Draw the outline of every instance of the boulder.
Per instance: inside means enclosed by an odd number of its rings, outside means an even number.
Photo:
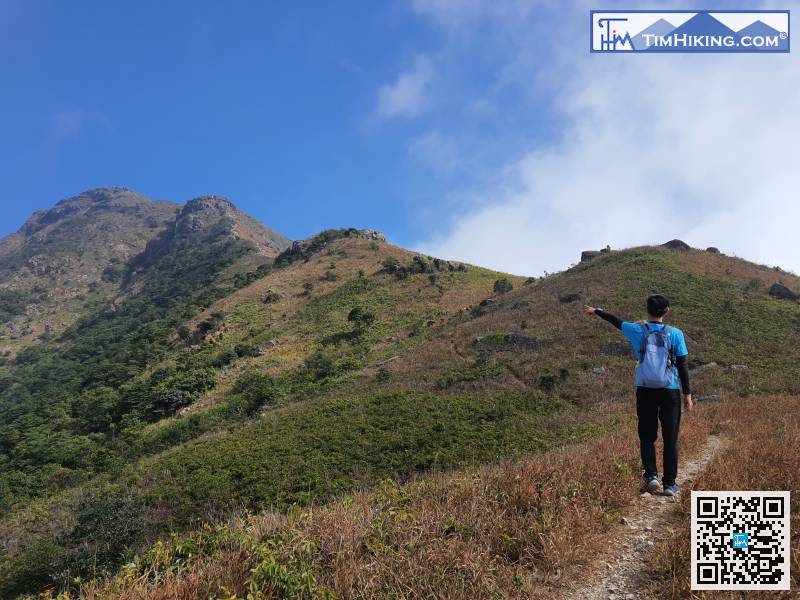
[[[362,229],[357,231],[357,237],[368,240],[385,242],[386,240],[385,234],[380,231],[367,229]]]
[[[719,365],[715,362],[711,362],[709,363],[703,364],[689,370],[691,375],[698,374],[708,370],[718,368]]]
[[[602,375],[606,373],[606,368],[601,366],[602,367],[596,367],[592,369],[592,372],[597,375]]]
[[[800,297],[782,283],[778,282],[773,284],[769,289],[768,293],[771,296],[782,300],[797,301]]]
[[[720,250],[716,247],[711,246],[706,249],[707,252],[714,254],[720,254]]]
[[[662,244],[662,248],[663,247],[674,250],[683,251],[691,250],[691,246],[681,240],[677,239],[674,239]]]
[[[600,251],[586,250],[581,253],[581,262],[586,262],[592,260],[603,253]]]

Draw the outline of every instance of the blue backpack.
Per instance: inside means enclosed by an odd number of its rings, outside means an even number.
[[[674,378],[674,365],[673,350],[669,335],[669,326],[665,325],[659,329],[650,329],[646,321],[640,321],[639,324],[642,328],[643,332],[638,369],[639,378],[642,386],[650,388],[666,388],[673,384]]]

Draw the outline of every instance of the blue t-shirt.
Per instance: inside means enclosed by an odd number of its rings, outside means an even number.
[[[644,333],[641,323],[623,322],[621,326],[621,330],[625,336],[631,343],[637,360],[641,360],[640,352]],[[679,329],[670,325],[668,334],[671,346],[673,348],[676,357],[689,355],[685,340],[684,333]],[[680,389],[680,385],[677,367],[673,364],[673,383],[666,389]],[[661,329],[665,325],[658,323],[648,323],[648,328],[655,330]],[[638,366],[637,366],[635,382],[638,387],[642,385],[638,373]]]

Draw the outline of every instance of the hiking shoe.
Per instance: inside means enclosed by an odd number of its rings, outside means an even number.
[[[671,496],[669,497],[676,496],[679,492],[679,487],[677,484],[673,484],[664,487],[663,494],[665,496]]]
[[[654,494],[661,490],[661,486],[657,476],[649,476],[645,481],[642,490],[644,492],[648,492]]]

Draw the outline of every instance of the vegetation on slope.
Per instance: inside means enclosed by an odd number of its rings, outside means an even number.
[[[88,584],[80,590],[86,597],[145,598],[183,597],[254,598],[390,597],[551,598],[563,591],[623,528],[619,519],[638,497],[638,451],[634,423],[628,420],[615,430],[565,451],[541,454],[401,484],[384,478],[373,491],[347,494],[325,507],[279,513],[247,514],[159,542],[110,582]],[[790,489],[795,497],[791,510],[793,522],[800,518],[800,470],[794,458],[800,448],[798,434],[800,398],[765,396],[700,407],[684,419],[682,442],[685,460],[701,448],[711,431],[735,440],[730,449],[741,461],[722,456],[694,483],[694,489]],[[683,597],[688,587],[688,543],[683,529],[656,554],[658,575],[666,579],[658,588],[665,597]],[[793,568],[800,555],[800,532],[793,528]],[[688,521],[688,492],[681,501]]]
[[[24,508],[8,520],[23,519],[28,524],[19,530],[6,529],[7,548],[18,548],[6,555],[7,574],[4,590],[24,590],[51,581],[63,581],[67,574],[90,576],[113,570],[141,542],[210,509],[209,485],[250,468],[242,455],[229,465],[211,460],[200,470],[194,502],[177,485],[160,488],[157,494],[147,482],[154,472],[148,461],[129,469],[124,462],[171,447],[213,429],[212,440],[228,429],[241,437],[224,444],[223,457],[237,456],[240,444],[249,445],[248,435],[260,434],[258,422],[247,423],[261,410],[346,386],[354,371],[373,358],[372,340],[383,333],[406,334],[407,328],[421,329],[445,291],[435,287],[410,308],[398,310],[419,282],[386,274],[378,267],[373,275],[359,274],[357,266],[366,266],[359,257],[347,262],[345,248],[334,249],[342,279],[334,282],[322,281],[312,293],[281,290],[288,303],[240,299],[225,316],[219,310],[223,305],[213,305],[189,327],[178,325],[191,308],[170,321],[158,343],[196,344],[181,350],[165,344],[150,355],[145,369],[116,389],[109,385],[86,385],[74,418],[96,433],[85,436],[109,441],[102,449],[107,461],[94,472],[107,473],[115,483],[107,486],[97,479],[38,504],[36,515]],[[343,421],[341,431],[329,430],[322,411],[316,416],[313,411],[305,415],[290,407],[273,416],[283,434],[268,436],[263,449],[284,449],[293,460],[298,476],[272,486],[255,485],[241,496],[252,503],[284,499],[291,494],[310,497],[301,469],[305,447],[295,441],[308,439],[294,434],[304,426],[340,438],[337,444],[360,436]],[[256,367],[275,361],[276,356],[262,355],[261,347],[281,335],[302,338],[309,351],[301,362],[284,364],[273,378]],[[230,386],[209,393],[222,396],[208,408],[149,427],[145,422],[168,416],[206,389],[214,388],[222,372],[234,376]],[[491,271],[463,270],[446,284],[483,296],[496,276]],[[252,284],[241,293],[295,277],[300,290],[315,267],[298,265],[297,273],[258,271],[263,279],[231,277]],[[440,447],[457,444],[456,460],[461,460],[463,428],[472,424],[455,422],[454,440],[422,440],[419,461],[448,463],[431,455]],[[175,279],[191,286],[184,264],[171,274],[161,263],[147,273],[158,274],[158,282],[145,284],[139,296],[154,288],[166,304],[168,290],[160,284]],[[319,484],[324,494],[340,490],[344,482],[366,481],[358,463],[342,458],[340,487]],[[364,458],[385,443],[380,425],[381,410],[367,411],[367,423],[376,429],[369,446],[364,435]],[[125,510],[136,518],[126,536],[104,523],[108,515]],[[410,472],[414,467],[387,454],[376,470],[392,473]],[[43,579],[26,580],[26,566],[46,556],[50,566]],[[417,415],[419,406],[401,395],[393,399],[408,415]],[[159,459],[179,464],[193,453],[191,445],[184,451],[172,452]],[[465,416],[476,420],[485,408],[463,398]],[[381,255],[382,250],[362,240],[349,250]],[[221,260],[226,254],[206,241],[202,247]],[[82,340],[95,327],[91,320],[72,342]],[[396,343],[398,347],[426,339],[423,333]],[[231,501],[222,491],[234,488],[220,486],[217,505]],[[354,398],[348,409],[352,415],[363,411]],[[431,398],[419,397],[420,406],[426,402],[440,412]],[[331,334],[317,323],[329,320]],[[282,311],[280,321],[273,326],[275,311]],[[118,347],[112,345],[102,356],[112,355]],[[203,447],[214,448],[201,441],[198,451],[203,457]],[[413,420],[407,419],[403,426],[409,432]],[[485,282],[476,287],[469,278]],[[167,360],[154,367],[160,355]],[[330,270],[330,254],[323,259]],[[191,264],[202,265],[195,255]],[[377,302],[376,314],[368,307]],[[531,413],[544,410],[533,405]],[[189,480],[175,480],[185,486]]]
[[[12,358],[20,350],[59,335],[80,316],[87,302],[111,299],[119,290],[120,274],[128,260],[143,250],[147,242],[174,219],[178,206],[168,202],[154,202],[124,188],[103,188],[85,192],[77,196],[60,201],[51,209],[36,212],[18,231],[0,240],[0,296],[7,294],[15,298],[14,309],[10,312],[0,306],[0,353]]]
[[[600,321],[586,318],[580,312],[583,302],[599,306],[627,320],[644,319],[644,298],[651,293],[665,293],[673,305],[667,321],[681,328],[688,336],[691,368],[710,365],[693,377],[698,395],[738,395],[743,393],[800,392],[800,365],[789,350],[800,319],[800,305],[768,296],[767,288],[780,278],[800,290],[800,278],[733,258],[700,251],[678,252],[660,248],[636,248],[612,253],[497,296],[493,303],[467,311],[453,319],[442,336],[435,336],[415,353],[402,356],[390,366],[395,379],[433,390],[445,380],[450,390],[479,393],[483,390],[532,388],[553,383],[562,398],[575,403],[591,405],[629,396],[634,364],[629,345],[617,330]],[[474,377],[470,373],[485,372],[486,365],[492,365],[490,376]]]
[[[548,448],[603,433],[613,422],[604,407],[617,414],[629,394],[632,364],[615,330],[580,315],[580,300],[592,301],[624,317],[637,318],[645,295],[660,290],[673,300],[671,319],[689,334],[692,365],[717,363],[695,378],[695,392],[728,395],[765,391],[796,391],[798,366],[784,356],[776,357],[798,319],[798,305],[768,297],[766,287],[778,277],[797,287],[791,276],[724,256],[646,248],[613,253],[555,276],[529,281],[422,257],[343,229],[286,252],[280,267],[248,275],[239,262],[228,271],[228,288],[200,314],[193,315],[194,300],[168,324],[156,351],[110,401],[103,386],[90,381],[86,404],[74,413],[103,415],[102,406],[130,408],[134,417],[93,419],[83,437],[113,440],[103,448],[106,456],[125,458],[95,471],[107,474],[9,515],[0,531],[6,542],[6,575],[0,589],[17,591],[109,574],[156,538],[241,505],[253,510],[310,504],[389,477],[403,480],[417,472],[461,467]],[[25,573],[28,566],[44,560],[51,565],[42,580]],[[128,514],[129,529],[119,532],[109,515]]]
[[[184,240],[173,252],[160,259],[139,281],[140,289],[120,304],[103,305],[70,327],[59,340],[26,349],[16,359],[12,368],[0,372],[0,505],[4,510],[34,495],[80,482],[93,473],[111,470],[124,461],[124,446],[118,447],[116,434],[140,420],[153,419],[171,412],[211,385],[214,375],[200,367],[189,370],[157,371],[145,379],[134,379],[167,352],[170,339],[184,319],[231,290],[215,285],[218,274],[251,248],[249,244],[230,238],[228,224]]]

